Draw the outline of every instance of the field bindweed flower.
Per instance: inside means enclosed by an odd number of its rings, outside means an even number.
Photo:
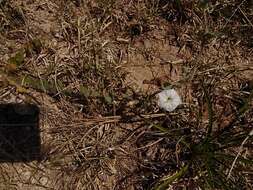
[[[168,90],[164,90],[157,94],[158,98],[158,106],[161,108],[165,109],[165,110],[170,112],[176,109],[176,107],[182,103],[181,99],[177,92],[173,89],[166,89]]]

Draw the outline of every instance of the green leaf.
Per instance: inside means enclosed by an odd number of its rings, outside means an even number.
[[[13,57],[9,58],[8,62],[9,64],[13,64],[17,66],[19,66],[23,64],[24,62],[25,57],[24,52],[25,51],[21,50],[17,52]]]
[[[173,88],[172,87],[171,83],[167,82],[165,82],[162,86],[163,91],[164,90],[168,90]]]
[[[91,90],[90,96],[93,97],[101,97],[99,92],[93,89],[94,90]]]
[[[204,9],[208,8],[208,6],[209,0],[199,0],[199,7]]]
[[[236,156],[223,153],[216,153],[215,156],[217,159],[221,159],[229,161],[233,162],[232,161],[234,160]],[[240,155],[237,159],[239,163],[240,162],[247,165],[252,166],[253,166],[253,160],[247,159],[248,158],[244,158],[241,156]]]
[[[40,40],[38,39],[33,39],[31,42],[33,50],[34,51],[38,54],[41,52],[42,48],[42,44]]]
[[[81,94],[86,97],[86,98],[90,96],[90,91],[87,86],[80,85],[80,89],[79,89]]]
[[[169,133],[169,129],[166,128],[161,126],[160,124],[153,124],[152,127],[157,129],[161,132],[165,133]]]
[[[105,96],[104,98],[106,102],[106,103],[111,104],[112,104],[113,100],[111,96],[107,95],[109,96]]]
[[[27,56],[31,56],[34,52],[37,54],[39,54],[41,52],[42,48],[42,44],[40,40],[38,39],[34,39],[30,41],[26,44],[25,48],[25,52]]]
[[[182,167],[179,171],[174,174],[170,176],[168,176],[166,177],[161,180],[161,184],[154,187],[153,189],[156,190],[164,190],[168,189],[169,185],[177,179],[178,179],[184,175],[188,170],[189,165],[185,165],[187,166]]]

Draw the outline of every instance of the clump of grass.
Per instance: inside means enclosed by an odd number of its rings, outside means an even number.
[[[235,112],[232,113],[233,117],[227,124],[217,122],[224,122],[217,117],[217,105],[215,105],[215,89],[219,83],[217,81],[216,85],[204,84],[200,84],[200,88],[203,89],[203,102],[200,106],[205,106],[207,111],[207,117],[204,121],[202,116],[200,118],[196,108],[191,108],[187,111],[183,109],[178,116],[168,114],[166,119],[161,122],[157,121],[151,121],[153,123],[150,127],[154,130],[148,130],[139,136],[138,147],[144,148],[141,155],[149,162],[143,162],[144,167],[139,171],[138,175],[144,175],[143,187],[147,189],[154,189],[160,190],[169,188],[171,186],[176,187],[185,181],[188,183],[189,188],[197,187],[215,189],[227,189],[250,188],[248,174],[247,174],[252,165],[250,152],[247,153],[247,147],[250,146],[252,139],[252,128],[250,128],[252,108],[248,106],[244,111],[240,111],[243,107],[252,103],[252,89],[248,91],[243,104],[236,106]],[[223,70],[220,74],[226,75]],[[188,111],[196,114],[187,114]],[[222,129],[216,127],[221,125]],[[186,118],[184,121],[182,116]],[[166,173],[170,173],[168,176]]]
[[[142,154],[143,158],[148,160],[146,163],[142,162],[144,166],[137,173],[143,177],[142,184],[145,189],[153,188],[156,189],[166,189],[170,186],[176,187],[183,183],[188,183],[190,189],[197,186],[204,188],[219,189],[227,189],[250,188],[250,184],[248,171],[252,166],[251,155],[247,150],[248,145],[244,144],[250,144],[252,139],[251,130],[251,120],[252,108],[248,105],[252,105],[252,94],[251,90],[244,91],[240,87],[245,81],[249,80],[249,75],[244,77],[238,73],[251,69],[248,64],[243,65],[243,60],[239,60],[235,61],[233,57],[226,59],[223,55],[231,55],[234,50],[230,51],[232,40],[231,36],[226,36],[227,42],[224,41],[224,32],[222,26],[212,25],[213,16],[207,9],[212,4],[207,4],[203,7],[194,7],[204,12],[198,12],[198,16],[207,16],[208,18],[195,27],[195,31],[204,29],[205,33],[189,34],[197,42],[191,43],[191,47],[194,51],[194,61],[190,62],[189,74],[185,82],[191,83],[195,99],[195,108],[189,107],[190,113],[181,112],[182,117],[188,118],[185,122],[168,114],[169,121],[170,123],[164,126],[166,122],[152,121],[152,128],[157,129],[152,132],[148,130],[138,137],[141,143],[138,146],[143,148]],[[189,134],[179,133],[175,133],[175,127],[178,131],[189,127],[191,132]],[[218,52],[210,47],[213,43],[219,47]],[[237,18],[232,16],[228,21],[231,25]],[[245,146],[246,153],[241,156],[241,148]],[[240,51],[241,59],[245,59],[244,54]],[[219,17],[221,23],[224,23],[223,17]],[[168,151],[163,150],[166,146],[170,147]],[[197,43],[199,38],[203,43]],[[231,7],[238,8],[238,4]],[[145,147],[152,144],[152,148]],[[242,28],[243,22],[241,24],[238,29]],[[196,22],[194,19],[188,22]],[[188,41],[184,44],[188,47]],[[165,174],[170,172],[170,176]]]

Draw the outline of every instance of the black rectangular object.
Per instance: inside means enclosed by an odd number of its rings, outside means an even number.
[[[24,104],[0,104],[0,162],[27,162],[40,159],[40,151],[41,147],[40,143],[39,116],[39,109],[36,105]]]

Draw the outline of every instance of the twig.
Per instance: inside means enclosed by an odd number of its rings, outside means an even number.
[[[228,23],[232,18],[235,14],[240,8],[242,5],[246,0],[243,0],[234,11],[227,21],[223,27],[223,30],[227,25]]]
[[[73,125],[83,124],[87,125],[100,124],[106,124],[110,123],[119,122],[125,119],[121,116],[107,116],[109,117],[93,118],[89,119],[85,119],[80,123],[73,123]],[[155,113],[153,114],[142,114],[139,116],[129,116],[129,118],[132,122],[132,120],[136,121],[140,121],[144,119],[152,119],[161,117],[165,117],[167,115],[164,113]],[[171,112],[170,114],[172,114]],[[78,121],[80,122],[80,120]]]
[[[203,83],[202,89],[203,87],[204,95],[204,96],[206,100],[208,108],[208,120],[209,120],[207,128],[207,136],[206,140],[208,140],[210,137],[212,132],[213,124],[213,114],[212,103],[211,98],[204,85]]]
[[[251,26],[253,29],[253,24],[252,23],[246,15],[244,11],[239,7],[240,12],[241,12],[247,21]]]
[[[231,176],[232,171],[235,165],[237,160],[241,153],[243,149],[244,144],[245,144],[250,137],[253,136],[253,128],[248,135],[244,140],[240,146],[239,151],[236,156],[233,162],[228,174],[227,178],[228,180]]]
[[[183,64],[185,61],[182,59],[177,59],[179,60],[171,61],[166,61],[162,60],[158,63],[150,64],[152,63],[148,64],[148,67],[158,67],[162,65],[172,64],[173,65]],[[133,64],[127,64],[127,66],[121,66],[121,68],[138,67],[142,67],[145,65],[141,64],[137,64],[139,65]]]
[[[81,49],[81,37],[80,24],[80,18],[79,16],[77,20],[78,32],[78,49],[80,55]]]

